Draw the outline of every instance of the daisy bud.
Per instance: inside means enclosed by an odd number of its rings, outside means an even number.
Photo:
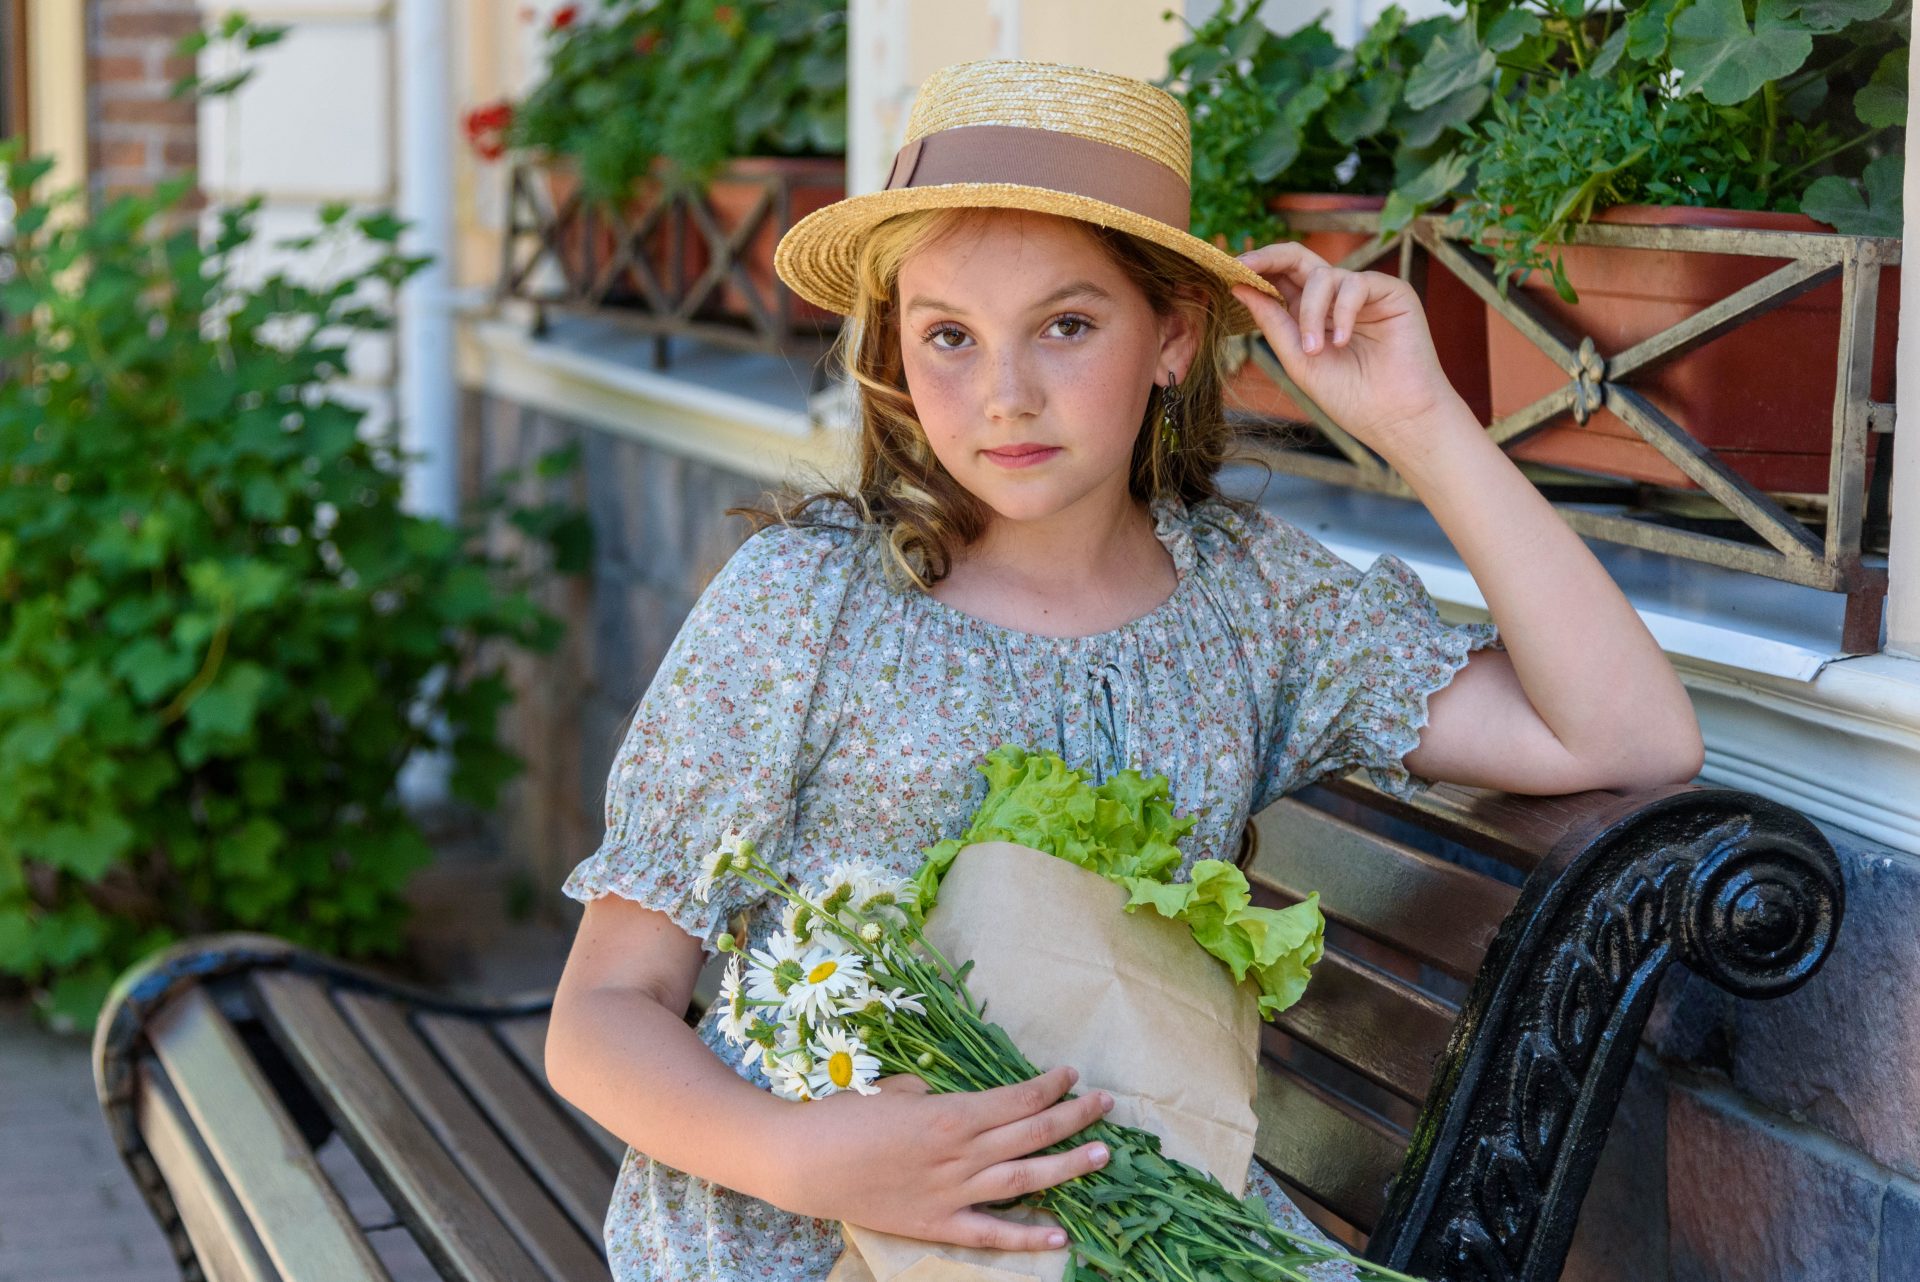
[[[915,1062],[917,1066],[924,1069],[933,1067],[935,1060],[934,1054],[930,1051],[924,1051],[916,1058]]]
[[[731,862],[733,868],[740,871],[748,871],[752,865],[752,858],[744,847],[733,855]]]
[[[722,953],[732,953],[737,951],[737,942],[735,936],[729,932],[722,932],[715,940],[716,949]]]
[[[878,942],[882,938],[883,931],[877,923],[869,922],[861,926],[859,934],[862,940],[870,944]]]

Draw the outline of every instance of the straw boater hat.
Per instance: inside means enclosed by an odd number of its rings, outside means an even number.
[[[915,96],[906,133],[883,190],[847,198],[807,214],[781,238],[773,258],[777,274],[802,298],[843,316],[855,308],[857,251],[867,232],[891,215],[942,207],[1001,207],[1058,214],[1118,229],[1183,254],[1230,283],[1244,283],[1279,299],[1276,287],[1229,254],[1189,233],[1191,145],[1186,111],[1172,95],[1140,79],[1077,66],[1016,59],[984,59],[947,66],[931,75]],[[1243,334],[1258,328],[1247,308],[1230,297],[1226,321],[1230,333]]]

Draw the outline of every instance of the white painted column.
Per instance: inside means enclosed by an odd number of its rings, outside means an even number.
[[[1887,608],[1888,651],[1920,660],[1920,287],[1905,278],[1909,261],[1904,259],[1899,271],[1902,283],[1896,363],[1896,404],[1889,560],[1890,580]],[[1903,195],[1905,254],[1920,242],[1920,131],[1908,130]],[[1920,90],[1920,61],[1909,62],[1909,100]]]
[[[399,299],[398,408],[402,447],[422,456],[410,466],[406,481],[407,504],[414,511],[451,519],[457,514],[457,452],[454,340],[450,300],[453,242],[453,142],[447,0],[401,0],[396,17],[399,135],[398,214],[411,225],[402,242],[408,254],[431,256],[432,262],[408,281]]]

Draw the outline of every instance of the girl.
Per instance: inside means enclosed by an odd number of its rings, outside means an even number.
[[[1234,259],[1188,233],[1188,121],[1176,99],[1136,79],[1052,64],[990,59],[943,69],[921,89],[887,188],[808,215],[782,239],[775,265],[795,292],[850,316],[839,356],[860,387],[859,482],[769,512],[700,598],[648,689],[610,774],[605,841],[564,887],[587,906],[555,1001],[545,1063],[555,1089],[630,1144],[604,1229],[618,1278],[821,1280],[835,1267],[842,1220],[917,1237],[1000,1249],[1045,1250],[1050,1232],[976,1209],[1070,1179],[1105,1159],[1096,1144],[1030,1157],[1086,1127],[1107,1103],[1098,1091],[1071,1100],[1072,1066],[978,1095],[930,1095],[916,1077],[886,1078],[881,1092],[794,1103],[771,1095],[757,1055],[736,1066],[711,1010],[693,1031],[682,1022],[699,969],[723,927],[757,942],[777,926],[777,900],[694,896],[704,855],[741,834],[798,881],[854,857],[911,873],[923,846],[962,830],[985,788],[975,763],[1000,742],[1051,750],[1100,777],[1128,766],[1168,775],[1180,811],[1199,816],[1185,858],[1232,857],[1249,816],[1311,779],[1361,768],[1398,796],[1438,779],[1537,794],[1691,779],[1703,751],[1688,699],[1654,640],[1595,559],[1486,435],[1441,374],[1416,294],[1396,277],[1335,269],[1295,243],[1272,244]],[[1229,440],[1221,409],[1220,340],[1257,327],[1302,390],[1403,475],[1437,519],[1485,593],[1493,623],[1448,626],[1408,567],[1389,555],[1361,573],[1281,518],[1215,492]],[[1313,1232],[1256,1162],[1249,1177],[1285,1224]]]

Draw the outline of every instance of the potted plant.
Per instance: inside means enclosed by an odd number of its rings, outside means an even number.
[[[1193,137],[1193,231],[1227,249],[1291,237],[1335,263],[1373,238],[1365,232],[1294,231],[1289,214],[1334,209],[1382,210],[1396,187],[1412,187],[1455,153],[1464,128],[1482,113],[1492,94],[1492,77],[1467,87],[1440,83],[1422,70],[1434,48],[1448,42],[1463,20],[1443,14],[1412,23],[1396,4],[1382,11],[1353,49],[1342,48],[1325,25],[1325,13],[1285,35],[1269,29],[1259,14],[1265,0],[1229,0],[1170,54],[1168,73],[1159,81],[1187,106]],[[1483,413],[1487,402],[1483,304],[1451,275],[1430,273],[1426,304],[1443,368],[1470,404]],[[1227,390],[1232,403],[1270,417],[1303,420],[1305,412],[1250,363],[1237,371]]]
[[[1461,149],[1460,201],[1449,218],[1494,265],[1503,294],[1515,278],[1539,306],[1608,354],[1624,349],[1778,268],[1775,258],[1561,244],[1569,226],[1586,221],[1898,235],[1908,8],[1878,0],[1823,7],[1785,0],[1750,15],[1739,0],[1661,0],[1620,10],[1528,9],[1491,0],[1462,31],[1453,66],[1490,65],[1494,31],[1522,33],[1498,57],[1518,72],[1513,93],[1499,95]],[[1754,485],[1772,491],[1824,492],[1827,486],[1840,294],[1836,280],[1634,379],[1637,387]],[[1602,409],[1579,425],[1567,414],[1512,447],[1515,457],[1676,487],[1695,485],[1625,423]],[[1510,414],[1564,383],[1566,376],[1494,311],[1487,319],[1493,415]],[[1878,296],[1872,396],[1890,398],[1898,272],[1886,269]],[[1435,196],[1429,191],[1403,205],[1408,214]]]
[[[586,293],[616,248],[614,222],[633,225],[660,202],[703,199],[720,236],[732,236],[772,180],[787,194],[786,224],[845,196],[846,25],[844,0],[738,0],[611,0],[589,15],[570,5],[556,12],[547,31],[547,75],[520,104],[495,103],[468,117],[469,134],[490,152],[518,151],[541,169],[556,211],[578,194],[580,222],[562,221],[561,249],[570,281]],[[655,276],[677,295],[711,265],[709,239],[685,212],[659,222],[644,249]],[[780,288],[771,264],[782,226],[775,217],[765,222],[741,251],[748,278],[763,298]],[[749,299],[729,278],[717,296],[721,315],[749,315]],[[671,270],[672,235],[677,219],[685,248],[684,278],[676,283]],[[838,319],[796,297],[791,315],[802,322]],[[623,298],[633,301],[640,292],[629,283]]]

